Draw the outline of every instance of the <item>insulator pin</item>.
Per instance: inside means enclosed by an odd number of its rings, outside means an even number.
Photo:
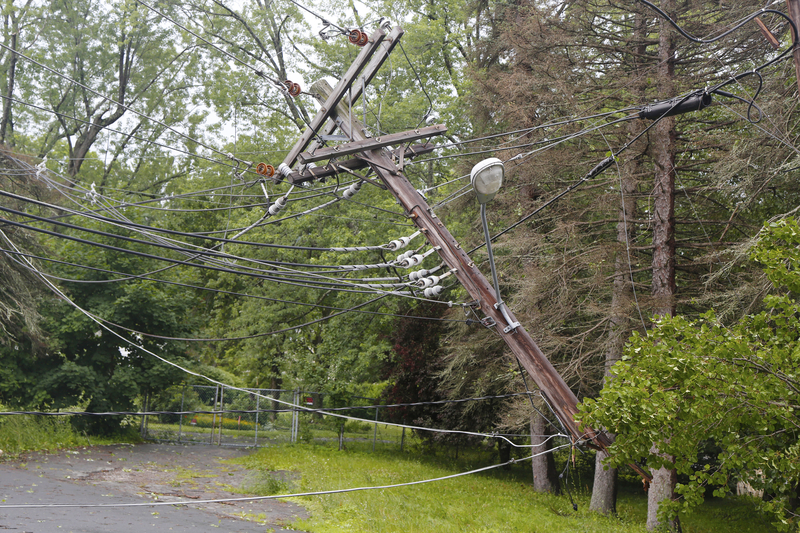
[[[280,174],[284,177],[288,177],[291,173],[292,171],[290,167],[285,163],[281,163],[277,169]]]

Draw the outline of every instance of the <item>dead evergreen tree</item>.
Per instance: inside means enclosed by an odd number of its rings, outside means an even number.
[[[579,395],[594,395],[632,330],[648,328],[650,317],[678,313],[694,315],[713,305],[723,305],[730,317],[757,307],[763,284],[753,269],[743,264],[737,246],[751,239],[766,216],[788,211],[794,193],[779,186],[775,201],[764,194],[772,182],[790,179],[779,168],[788,166],[792,149],[775,138],[786,133],[781,117],[773,120],[767,131],[755,129],[746,117],[758,113],[740,101],[730,99],[698,113],[662,120],[619,156],[616,166],[499,240],[496,247],[504,294],[541,346]],[[662,100],[724,80],[720,65],[743,70],[774,55],[754,24],[717,42],[702,46],[677,36],[657,13],[639,6],[580,1],[555,6],[533,3],[505,6],[498,16],[505,31],[484,46],[501,60],[475,73],[474,111],[485,132],[519,130],[574,116]],[[497,229],[505,228],[572,184],[610,151],[614,151],[651,125],[651,121],[640,120],[580,137],[507,165],[507,182],[489,213]],[[714,35],[759,6],[748,3],[731,7],[674,5],[664,3],[691,34]],[[579,131],[579,124],[569,124],[507,139],[496,152],[505,160],[526,150],[513,144],[541,143]],[[764,84],[775,92],[759,96],[766,116],[787,117],[794,105],[785,107],[786,89],[779,86],[778,64]],[[592,509],[614,512],[613,474],[599,475]],[[658,481],[651,490],[651,517],[656,517],[659,501],[674,494],[674,471]],[[734,84],[734,93],[754,94],[753,78]],[[786,23],[774,17],[766,22],[777,35],[787,31]],[[771,163],[758,141],[778,155]],[[742,202],[755,209],[747,213]]]

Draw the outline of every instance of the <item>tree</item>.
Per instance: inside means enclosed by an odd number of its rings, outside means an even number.
[[[46,368],[47,337],[42,324],[41,308],[44,301],[48,301],[46,291],[26,260],[26,254],[42,255],[48,251],[36,234],[4,221],[0,226],[0,330],[0,399],[6,405],[24,405],[37,399],[36,386],[39,373]],[[24,201],[13,198],[7,194],[49,199],[54,195],[36,177],[36,169],[24,158],[3,147],[0,151],[0,189],[4,194],[0,199],[0,216],[7,221],[21,223],[27,220],[4,210],[24,211],[27,207]],[[47,209],[34,209],[38,215],[49,214]],[[38,261],[31,259],[32,264],[39,265]]]
[[[80,309],[65,301],[51,297],[46,314],[51,347],[48,354],[49,370],[39,372],[36,389],[39,393],[39,404],[51,408],[69,407],[85,402],[86,412],[126,411],[134,409],[138,398],[165,389],[183,378],[183,372],[139,349],[144,348],[178,365],[193,366],[184,343],[143,335],[138,332],[165,337],[189,337],[196,326],[191,316],[191,309],[195,308],[191,293],[176,287],[146,280],[135,279],[124,282],[114,281],[116,277],[107,273],[66,267],[59,270],[62,277],[75,280],[63,283],[65,293]],[[135,275],[152,268],[153,262],[139,260],[122,252],[102,252],[66,244],[61,247],[61,257],[74,263],[91,264],[102,269]],[[107,434],[119,430],[124,418],[120,416],[78,417],[74,423],[92,433]],[[81,308],[98,317],[110,330],[105,328],[86,315]]]
[[[581,420],[590,424],[602,424],[618,434],[616,442],[611,446],[609,464],[618,465],[643,459],[649,467],[674,469],[686,479],[675,488],[682,500],[661,504],[660,520],[674,518],[679,510],[697,506],[708,489],[718,496],[725,495],[732,480],[743,479],[774,496],[762,506],[774,513],[785,528],[797,530],[796,503],[800,478],[800,419],[797,414],[800,397],[800,383],[795,375],[800,364],[800,333],[795,326],[800,315],[800,226],[793,218],[767,224],[751,252],[751,258],[761,265],[776,291],[765,298],[765,310],[725,325],[712,310],[693,320],[680,316],[661,316],[647,335],[633,334],[622,361],[613,368],[616,377],[595,400],[586,399],[581,406]],[[703,464],[699,456],[710,440],[721,451],[713,464]]]

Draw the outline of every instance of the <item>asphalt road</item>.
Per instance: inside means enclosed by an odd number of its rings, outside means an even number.
[[[89,447],[52,454],[31,454],[17,461],[0,463],[0,505],[29,504],[96,504],[215,499],[242,496],[241,488],[254,474],[238,465],[226,464],[223,460],[251,453],[240,449],[202,445],[186,446],[147,444],[134,446],[119,445],[115,446]],[[61,532],[88,533],[136,533],[146,531],[175,531],[275,532],[294,531],[291,524],[299,518],[308,518],[308,513],[298,504],[273,500],[250,502],[132,507],[94,507],[0,508],[0,531],[40,533]],[[257,474],[272,475],[291,481],[292,472]]]

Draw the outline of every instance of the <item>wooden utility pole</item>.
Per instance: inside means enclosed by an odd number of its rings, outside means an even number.
[[[358,157],[366,161],[387,188],[392,193],[414,223],[424,235],[475,301],[475,306],[485,314],[540,389],[547,397],[557,416],[569,434],[577,440],[596,441],[601,448],[607,445],[604,435],[595,433],[591,428],[579,429],[574,417],[577,412],[577,399],[558,373],[527,332],[523,326],[519,325],[512,329],[508,327],[517,322],[509,309],[510,325],[498,308],[494,289],[420,194],[399,169],[389,153],[379,147],[376,139],[366,137],[363,132],[365,128],[358,120],[348,117],[337,116],[339,127],[364,150]],[[327,84],[315,84],[315,90],[324,91]],[[431,128],[444,133],[444,126],[438,125]],[[323,101],[330,97],[326,94],[319,94],[319,100]],[[371,140],[374,146],[368,146]]]
[[[390,51],[389,47],[373,46],[371,54],[361,53],[347,73],[356,72],[354,76],[343,78],[334,89],[324,81],[313,84],[312,90],[322,107],[309,128],[283,163],[290,165],[297,161],[309,162],[350,153],[371,168],[404,209],[406,214],[425,236],[474,301],[472,305],[484,313],[487,323],[494,327],[546,397],[563,427],[576,442],[585,442],[599,449],[605,449],[610,443],[605,435],[585,426],[580,428],[574,419],[577,412],[577,398],[528,333],[507,309],[507,319],[499,308],[494,289],[449,231],[402,172],[403,157],[408,157],[408,150],[388,151],[389,144],[404,144],[420,138],[446,133],[446,126],[436,125],[407,132],[372,138],[367,129],[352,113],[352,99],[349,106],[343,97],[354,82],[359,91],[365,86],[364,81],[355,79],[373,52],[376,56],[364,70],[364,76],[371,78]],[[313,147],[307,152],[303,151],[312,139],[320,136],[314,128],[320,128],[325,119],[331,119],[334,126],[338,126],[351,142],[324,149]],[[300,175],[284,167],[283,175],[290,181]],[[392,43],[402,36],[402,29],[396,27],[390,36]],[[377,30],[370,39],[384,40],[383,30]],[[648,474],[634,466],[635,470],[647,478]],[[325,131],[333,132],[329,124]]]

